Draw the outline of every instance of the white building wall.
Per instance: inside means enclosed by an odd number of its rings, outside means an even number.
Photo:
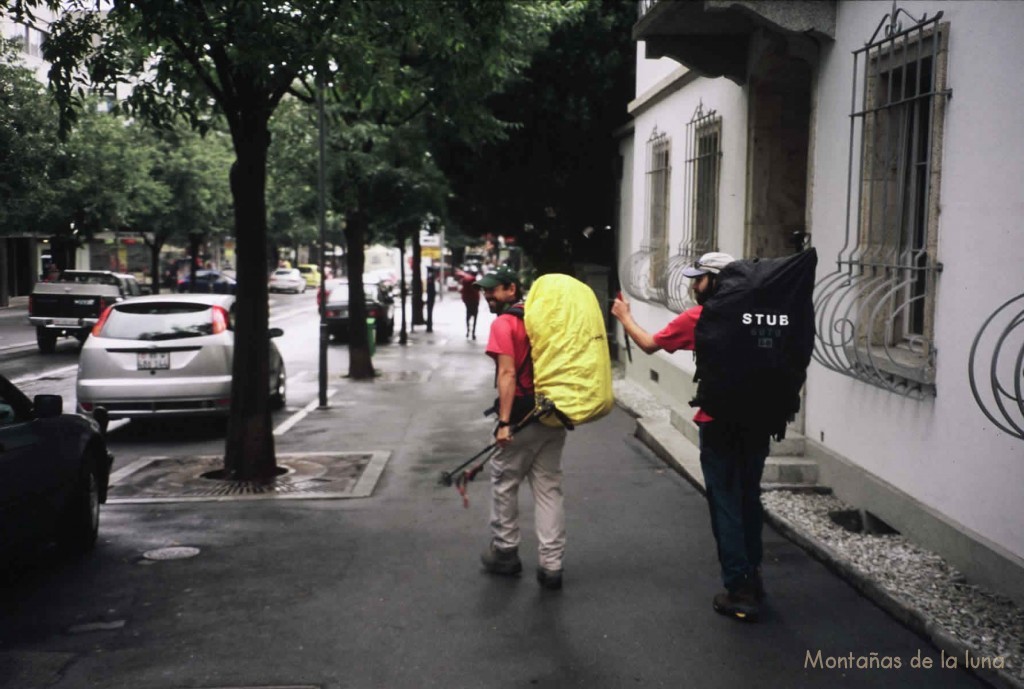
[[[43,8],[33,10],[36,15],[36,22],[31,25],[16,22],[6,16],[0,17],[0,24],[4,38],[17,41],[21,46],[22,51],[20,55],[23,66],[33,71],[37,79],[44,84],[48,82],[49,63],[42,59],[41,44],[50,23],[54,17],[53,11]]]
[[[685,163],[687,126],[701,102],[705,111],[716,110],[722,117],[722,159],[719,195],[719,245],[721,250],[740,256],[742,252],[746,192],[747,107],[743,89],[727,79],[694,78],[676,91],[666,81],[673,75],[681,76],[687,71],[670,59],[648,60],[643,57],[643,42],[639,42],[637,69],[638,94],[643,102],[639,109],[634,109],[632,175],[623,175],[632,185],[624,191],[632,200],[631,231],[620,233],[620,272],[625,260],[639,249],[644,240],[647,209],[647,142],[656,128],[670,137],[671,192],[669,214],[669,254],[674,255],[682,238],[685,208],[682,199]],[[650,357],[642,354],[634,358],[637,368],[631,375],[650,388],[649,368],[665,370],[678,367],[685,377],[691,378],[694,370],[692,356],[660,352]],[[655,332],[665,326],[676,314],[662,305],[631,299],[631,308],[638,323],[648,331]],[[684,409],[693,392],[689,388],[678,389],[667,381],[657,393]],[[650,89],[657,84],[662,84],[668,94],[660,99]]]
[[[639,97],[651,89],[659,82],[675,71],[683,68],[679,63],[669,58],[646,59],[646,43],[640,40],[637,44],[637,54],[636,87],[635,96]]]
[[[937,397],[923,402],[907,399],[832,372],[812,363],[807,386],[806,430],[808,437],[914,498],[930,509],[1018,558],[1024,558],[1024,442],[998,430],[983,415],[972,397],[967,374],[970,344],[986,318],[1006,300],[1024,292],[1024,191],[1018,181],[1024,177],[1024,94],[1012,86],[1014,75],[1024,73],[1024,9],[1016,2],[900,2],[900,6],[917,17],[942,11],[949,25],[948,85],[955,95],[947,105],[942,164],[938,251],[944,269],[939,278],[935,333]],[[817,81],[810,229],[820,257],[819,277],[834,269],[845,226],[852,51],[865,44],[890,6],[886,3],[852,3],[839,4],[836,43],[825,49]]]

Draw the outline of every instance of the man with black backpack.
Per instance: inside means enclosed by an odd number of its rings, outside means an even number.
[[[724,615],[748,621],[756,620],[764,593],[760,570],[762,555],[762,508],[760,500],[760,485],[768,450],[770,432],[761,424],[742,424],[714,419],[704,408],[698,408],[693,419],[699,428],[701,466],[725,591],[714,596],[713,609]],[[692,280],[692,288],[697,305],[680,314],[661,330],[652,335],[638,325],[631,314],[630,305],[620,296],[612,305],[612,313],[623,325],[626,333],[644,352],[651,354],[658,351],[697,350],[698,361],[702,354],[698,343],[697,328],[704,306],[716,292],[721,271],[735,260],[730,254],[713,252],[704,254],[694,265],[683,269],[683,275]]]
[[[482,290],[491,312],[497,315],[491,326],[486,351],[496,362],[498,398],[495,404],[498,416],[495,438],[500,450],[491,460],[491,542],[481,557],[485,570],[493,574],[515,576],[523,569],[518,554],[520,535],[518,521],[518,491],[523,479],[528,480],[534,497],[539,559],[536,578],[542,587],[555,591],[562,587],[562,560],[566,543],[562,485],[561,457],[567,429],[536,423],[525,425],[513,436],[512,429],[533,411],[535,406],[531,349],[523,318],[523,292],[517,273],[504,265],[477,280],[475,284]]]

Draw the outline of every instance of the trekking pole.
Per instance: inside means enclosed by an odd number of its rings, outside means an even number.
[[[492,457],[497,454],[498,444],[496,442],[489,445],[472,457],[451,471],[443,471],[438,483],[445,486],[455,485],[463,500],[464,507],[468,508],[468,496],[466,490],[467,483],[472,481]],[[510,432],[514,435],[530,424],[555,411],[553,403],[546,399],[541,398],[536,407],[513,427]],[[485,459],[476,466],[467,470],[462,470],[488,451],[492,451]]]
[[[631,339],[629,334],[624,325],[623,326],[623,333],[628,361],[631,363],[633,362],[631,347]],[[617,295],[617,299],[622,299],[622,294],[621,289]]]
[[[442,471],[438,483],[447,487],[453,485],[453,476],[461,470],[486,453],[498,447],[496,442],[487,446],[467,460],[450,471]]]

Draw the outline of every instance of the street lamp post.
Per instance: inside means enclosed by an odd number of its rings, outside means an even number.
[[[318,213],[319,235],[319,270],[320,274],[319,297],[319,369],[318,373],[319,385],[319,408],[327,408],[327,356],[328,332],[325,316],[327,296],[325,284],[326,228],[326,145],[324,91],[324,81],[322,70],[318,70],[317,81],[317,109],[319,154],[318,159]]]

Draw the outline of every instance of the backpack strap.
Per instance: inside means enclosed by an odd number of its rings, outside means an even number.
[[[523,361],[522,365],[517,368],[515,378],[517,392],[518,391],[525,393],[520,384],[520,377],[529,365],[532,371],[532,346],[527,338],[528,343],[528,347],[526,356]],[[523,301],[519,301],[504,311],[501,315],[510,315],[518,318],[524,320],[525,309]],[[495,367],[494,386],[497,387],[497,363],[495,363]]]

